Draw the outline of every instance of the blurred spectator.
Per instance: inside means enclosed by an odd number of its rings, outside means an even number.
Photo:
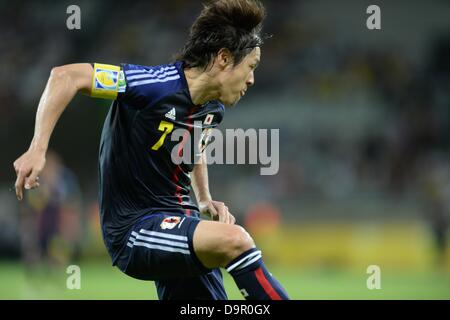
[[[421,180],[423,185],[424,207],[425,218],[429,225],[431,231],[435,258],[435,263],[437,268],[443,271],[447,271],[449,257],[448,252],[449,247],[447,234],[450,222],[450,162],[441,156],[428,157],[424,160],[431,168],[423,172],[423,176]]]
[[[58,154],[53,151],[48,151],[46,165],[39,178],[40,187],[29,191],[25,193],[25,200],[21,208],[20,220],[21,224],[20,232],[22,243],[22,256],[26,267],[30,272],[35,266],[52,267],[63,267],[77,259],[79,254],[81,230],[80,211],[81,198],[78,183],[74,174],[63,163]]]

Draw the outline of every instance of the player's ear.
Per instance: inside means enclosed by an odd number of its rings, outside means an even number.
[[[219,50],[219,51],[216,58],[217,61],[219,66],[223,69],[225,69],[227,66],[232,65],[233,61],[233,57],[231,51],[225,48],[223,48]]]

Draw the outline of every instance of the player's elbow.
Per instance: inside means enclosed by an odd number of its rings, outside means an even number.
[[[68,89],[70,88],[74,91],[78,91],[73,80],[71,74],[70,70],[65,66],[57,66],[52,68],[50,73],[49,82],[55,86],[61,86]]]
[[[60,84],[65,84],[67,88],[71,88],[75,91],[85,92],[89,91],[92,77],[92,68],[90,64],[69,64],[67,65],[57,66],[52,68],[50,75],[50,80]]]
[[[57,66],[52,68],[50,74],[50,78],[59,80],[64,79],[70,77],[69,72],[65,66]]]

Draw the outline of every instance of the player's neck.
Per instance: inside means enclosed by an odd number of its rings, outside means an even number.
[[[214,79],[212,75],[207,72],[202,72],[194,68],[184,69],[185,76],[192,101],[196,105],[202,105],[210,101],[218,98],[220,93],[219,86]]]

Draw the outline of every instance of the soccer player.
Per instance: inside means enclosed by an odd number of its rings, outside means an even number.
[[[235,219],[224,203],[212,200],[208,185],[207,165],[204,156],[198,164],[175,164],[170,155],[175,146],[179,155],[183,153],[183,145],[177,144],[168,137],[174,129],[181,128],[193,132],[195,123],[200,122],[203,131],[215,127],[222,121],[225,108],[236,104],[254,82],[254,71],[259,62],[262,42],[260,32],[266,9],[257,0],[217,0],[206,5],[192,26],[188,40],[174,63],[158,66],[90,64],[86,63],[65,65],[53,68],[37,110],[34,136],[28,150],[14,162],[17,178],[15,185],[18,199],[23,198],[23,189],[38,187],[37,177],[45,165],[45,155],[54,126],[65,108],[78,92],[113,101],[102,132],[99,156],[99,196],[101,223],[104,241],[114,265],[126,274],[138,279],[155,281],[159,299],[227,299],[220,268],[225,268],[232,276],[245,299],[288,299],[287,293],[267,269],[251,237],[242,227],[235,225]],[[189,193],[191,184],[197,200],[198,207],[190,200]],[[200,220],[200,213],[209,214],[213,220]]]

